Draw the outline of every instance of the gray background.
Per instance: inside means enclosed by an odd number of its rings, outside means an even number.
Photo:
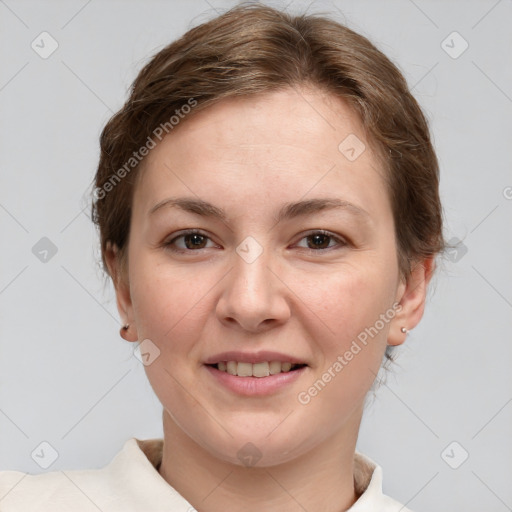
[[[96,232],[91,222],[87,197],[98,160],[98,136],[105,122],[124,102],[129,85],[148,57],[182,33],[235,3],[223,1],[30,1],[0,0],[0,212],[1,230],[0,275],[0,468],[37,473],[44,471],[30,455],[44,440],[52,445],[59,456],[47,470],[99,467],[109,462],[129,437],[161,437],[161,407],[130,344],[119,337],[119,323],[112,286],[103,287]],[[417,511],[512,511],[512,374],[510,367],[512,360],[512,278],[510,225],[512,210],[511,136],[512,90],[512,1],[294,1],[289,3],[288,11],[325,11],[368,37],[400,66],[430,120],[442,170],[441,192],[446,214],[446,237],[462,239],[461,251],[449,254],[433,284],[423,321],[410,335],[395,369],[367,407],[357,447],[384,467],[384,491]],[[60,46],[45,60],[30,47],[43,30],[49,32]],[[44,263],[32,251],[42,237],[50,239],[58,251]],[[445,39],[455,30],[470,46],[460,55],[464,42],[458,35]],[[267,2],[284,7],[288,2]]]

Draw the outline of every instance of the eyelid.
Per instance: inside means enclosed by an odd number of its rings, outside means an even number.
[[[315,229],[304,232],[300,235],[299,241],[310,236],[320,234],[328,237],[337,242],[337,246],[321,249],[300,248],[312,252],[317,253],[321,253],[329,251],[337,247],[339,248],[344,247],[350,245],[350,242],[345,238],[341,236],[327,230],[319,229]]]
[[[209,240],[213,242],[212,237],[208,234],[200,229],[194,228],[189,228],[191,229],[186,229],[173,234],[172,238],[169,239],[163,242],[162,246],[167,247],[171,247],[171,245],[177,240],[188,235],[198,234]],[[185,249],[174,249],[170,249],[179,252],[198,252],[198,250],[194,251]]]
[[[338,248],[339,249],[350,245],[350,243],[346,238],[329,231],[321,229],[313,229],[300,234],[297,243],[309,236],[320,234],[328,237],[335,241],[337,245],[327,248],[313,249],[305,247],[301,247],[299,248],[311,253],[324,253]],[[177,240],[188,235],[198,234],[215,243],[207,233],[197,228],[193,228],[176,232],[170,240],[166,241],[161,245],[165,248],[169,248],[172,252],[183,253],[188,253],[199,252],[203,249],[189,250],[191,249],[180,249],[172,248],[172,244]]]

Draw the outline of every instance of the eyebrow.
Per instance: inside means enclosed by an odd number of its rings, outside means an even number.
[[[343,210],[366,221],[370,221],[371,217],[367,211],[345,200],[337,198],[316,198],[314,199],[285,203],[279,210],[275,219],[278,222],[327,210]],[[161,201],[151,208],[147,215],[151,215],[165,207],[172,207],[205,217],[210,217],[218,219],[223,222],[227,222],[227,215],[224,210],[208,202],[197,198],[179,197],[171,197]]]

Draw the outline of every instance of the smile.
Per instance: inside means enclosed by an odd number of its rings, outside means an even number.
[[[284,362],[276,361],[253,363],[230,361],[222,361],[216,364],[207,365],[213,367],[220,371],[225,372],[233,376],[246,377],[256,377],[260,378],[281,373],[284,373],[298,369],[307,365],[304,364],[293,364],[289,362]]]

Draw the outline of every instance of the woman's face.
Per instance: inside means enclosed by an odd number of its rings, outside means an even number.
[[[316,91],[290,89],[257,97],[226,100],[183,121],[146,157],[142,178],[135,189],[129,245],[129,295],[120,298],[123,314],[133,325],[147,355],[146,373],[171,422],[202,448],[215,457],[241,465],[244,452],[257,451],[260,465],[272,465],[296,458],[324,442],[356,435],[364,400],[382,361],[389,335],[397,339],[401,324],[396,317],[405,287],[399,279],[392,209],[379,163],[370,148],[357,115],[344,102]],[[274,388],[264,389],[263,381],[277,377],[228,377],[204,363],[226,358],[217,354],[232,350],[267,361],[294,361],[308,364],[300,372],[280,375],[290,380]],[[254,389],[235,389],[224,383],[225,378],[257,382]],[[156,205],[170,198],[190,201],[181,207],[168,203],[152,212]],[[317,207],[324,200],[339,201],[338,207]],[[211,204],[208,208],[193,206],[198,201]],[[263,350],[279,353],[258,358]],[[201,234],[182,236],[191,229]],[[222,212],[224,219],[210,212]]]

